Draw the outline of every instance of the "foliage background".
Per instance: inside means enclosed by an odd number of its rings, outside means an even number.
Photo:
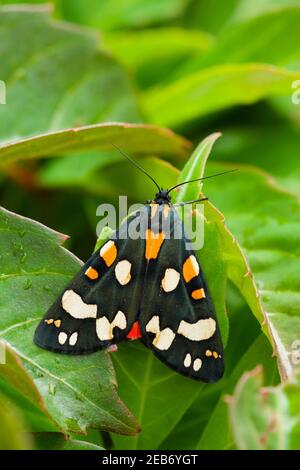
[[[0,77],[7,85],[6,105],[0,105],[0,154],[1,206],[14,212],[0,211],[0,338],[6,349],[6,363],[0,366],[0,421],[0,449],[86,449],[115,448],[172,449],[299,448],[300,391],[298,382],[300,323],[299,234],[299,142],[300,106],[292,103],[293,84],[300,79],[300,2],[284,0],[152,0],[87,0],[83,2],[56,0],[53,11],[46,5],[13,5],[2,0],[0,15]],[[106,351],[80,358],[62,357],[37,349],[32,343],[32,334],[40,317],[79,267],[79,259],[87,260],[95,244],[96,208],[100,202],[117,202],[118,194],[128,194],[130,202],[145,201],[153,192],[152,185],[111,150],[111,141],[138,158],[165,187],[179,179],[238,167],[238,174],[208,181],[203,190],[211,202],[206,209],[206,245],[199,255],[207,276],[217,308],[226,350],[226,375],[215,385],[199,384],[171,372],[139,344],[123,344],[112,358]],[[191,187],[178,197],[187,200],[198,196],[200,188]],[[201,144],[185,166],[193,146],[202,140]],[[69,240],[58,232],[70,234]]]

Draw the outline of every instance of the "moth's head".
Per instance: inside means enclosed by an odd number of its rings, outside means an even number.
[[[171,198],[168,191],[161,188],[155,195],[154,202],[158,204],[170,204],[171,202]]]

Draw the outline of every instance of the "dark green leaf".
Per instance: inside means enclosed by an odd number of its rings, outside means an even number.
[[[192,120],[220,110],[239,105],[248,105],[270,96],[283,96],[291,94],[291,87],[294,80],[300,79],[300,73],[290,72],[270,65],[250,63],[251,64],[218,65],[195,72],[168,85],[155,87],[144,93],[144,102],[150,121],[156,123],[171,126],[180,126]]]
[[[33,380],[47,407],[54,421],[65,431],[85,432],[87,427],[98,428],[123,433],[134,434],[138,428],[136,421],[119,399],[116,390],[116,382],[109,355],[103,351],[89,356],[74,357],[60,356],[36,347],[33,343],[33,333],[40,319],[57,296],[82,264],[70,253],[60,246],[63,236],[33,221],[21,217],[1,209],[0,216],[1,272],[0,281],[2,285],[0,296],[0,337],[5,340],[18,355]]]
[[[17,409],[9,402],[5,396],[1,394],[0,397],[0,420],[1,424],[0,429],[0,450],[27,450],[31,448],[31,441],[30,437],[26,433],[26,428],[25,428],[21,411]]]
[[[240,166],[240,171],[231,177],[224,178],[220,186],[215,179],[210,180],[208,196],[225,212],[228,227],[237,235],[250,264],[257,287],[257,295],[262,301],[261,310],[252,307],[252,311],[263,326],[264,330],[272,340],[277,355],[282,377],[292,376],[299,366],[293,359],[300,329],[299,264],[300,231],[299,222],[299,201],[294,196],[278,187],[267,175],[254,168]],[[250,271],[248,277],[237,276],[235,283],[242,288],[252,274]],[[221,171],[229,167],[214,165],[210,167],[212,171]]]
[[[125,151],[132,153],[137,153],[146,155],[153,154],[176,157],[185,156],[190,146],[188,141],[169,130],[160,128],[154,126],[123,123],[115,124],[108,123],[84,127],[80,128],[68,129],[10,143],[0,146],[0,159],[4,162],[19,159],[34,158],[75,151],[86,150],[111,151],[112,143],[119,146]],[[107,164],[107,154],[105,153],[97,158],[97,163],[99,166],[99,160]],[[116,151],[112,159],[120,160],[124,158]],[[85,158],[82,154],[79,159]]]
[[[54,433],[34,433],[35,447],[40,450],[89,450],[100,451],[105,449],[95,444],[81,440],[69,439],[65,438],[62,434]]]
[[[71,127],[77,127],[104,121],[140,121],[141,117],[132,88],[124,71],[114,59],[98,47],[98,37],[91,32],[59,22],[50,19],[48,6],[39,6],[35,7],[21,6],[15,8],[7,6],[0,9],[0,35],[1,79],[6,83],[7,93],[7,105],[0,107],[0,140],[5,142],[18,140],[22,138]]]

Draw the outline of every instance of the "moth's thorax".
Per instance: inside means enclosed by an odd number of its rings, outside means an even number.
[[[153,202],[158,204],[161,205],[166,204],[170,205],[171,203],[171,198],[168,193],[168,190],[161,189],[160,191],[156,193],[155,197],[153,200]]]

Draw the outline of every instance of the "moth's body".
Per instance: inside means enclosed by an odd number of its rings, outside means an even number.
[[[223,374],[222,346],[213,305],[201,269],[194,252],[187,248],[188,239],[184,232],[181,221],[166,190],[157,192],[155,199],[125,221],[116,233],[96,251],[49,310],[37,329],[35,336],[36,344],[52,351],[70,354],[84,354],[108,347],[122,340],[140,338],[145,345],[151,349],[158,358],[177,371],[192,378],[209,382],[218,380]],[[125,235],[132,229],[140,231],[144,236],[135,240]],[[179,239],[174,235],[181,231],[182,235]]]

